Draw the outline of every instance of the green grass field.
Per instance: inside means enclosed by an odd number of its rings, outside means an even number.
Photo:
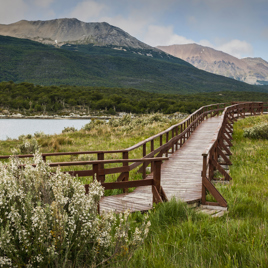
[[[243,137],[243,128],[265,121],[268,122],[268,115],[239,120],[234,126],[233,154],[232,159],[231,174],[233,181],[227,186],[218,187],[229,204],[229,213],[221,218],[212,218],[206,215],[196,213],[184,204],[173,201],[157,206],[150,214],[150,219],[152,224],[149,236],[143,246],[136,251],[132,258],[127,257],[117,263],[116,267],[268,267],[268,261],[268,177],[268,140],[253,140]],[[137,216],[142,221],[142,215]]]

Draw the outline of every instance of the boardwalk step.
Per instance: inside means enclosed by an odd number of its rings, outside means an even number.
[[[197,208],[198,213],[204,213],[210,215],[212,217],[222,217],[223,215],[228,213],[228,211],[226,207],[214,206],[205,205],[201,205],[201,206]]]

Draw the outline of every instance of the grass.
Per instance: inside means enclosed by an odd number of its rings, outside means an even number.
[[[268,140],[254,140],[243,137],[243,129],[268,120],[268,116],[259,116],[239,120],[234,126],[233,155],[231,159],[233,163],[230,170],[233,181],[227,186],[217,186],[229,204],[229,213],[221,218],[212,218],[206,215],[198,214],[184,204],[173,200],[168,203],[158,205],[153,211],[149,212],[152,225],[149,235],[142,247],[138,249],[130,260],[126,259],[120,261],[116,266],[121,267],[241,267],[268,267],[268,261],[268,179]]]
[[[196,213],[193,209],[189,209],[185,204],[173,200],[167,203],[158,205],[148,214],[152,224],[149,234],[144,244],[131,255],[118,256],[118,261],[113,267],[236,267],[268,267],[268,161],[268,140],[260,139],[251,139],[243,137],[243,129],[253,126],[262,122],[268,122],[268,115],[265,116],[251,117],[238,121],[234,126],[233,144],[231,160],[233,164],[230,169],[230,174],[233,180],[229,185],[216,186],[227,200],[229,207],[229,213],[221,218],[212,218],[206,215]],[[73,140],[73,144],[61,144],[59,151],[106,149],[118,149],[128,147],[144,139],[165,129],[175,123],[167,120],[166,122],[153,122],[144,126],[138,125],[132,128],[127,128],[126,126],[114,127],[107,125],[101,127],[99,126],[87,132],[80,131],[67,134],[62,134]],[[0,143],[1,154],[10,152],[10,147],[18,145],[20,141],[4,141]],[[144,222],[144,213],[133,213],[129,219],[133,222]],[[42,151],[53,151],[53,148],[45,146]],[[131,157],[138,157],[141,152],[138,152]]]

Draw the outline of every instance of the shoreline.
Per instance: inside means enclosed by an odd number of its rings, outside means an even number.
[[[71,119],[69,120],[75,119],[73,120],[80,119],[86,119],[84,120],[93,119],[108,120],[112,118],[111,116],[11,116],[13,115],[5,116],[1,116],[0,114],[0,119],[53,119],[51,120],[55,119],[59,120],[66,119]]]

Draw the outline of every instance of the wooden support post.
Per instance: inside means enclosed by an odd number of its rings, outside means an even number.
[[[204,180],[206,179],[207,163],[207,154],[203,154],[203,163],[202,178],[202,196],[201,203],[204,204],[206,203],[206,189],[204,185]]]
[[[181,148],[183,143],[182,142],[182,137],[181,135],[180,142],[180,148]],[[181,124],[180,129],[181,129],[180,133],[184,132],[183,131],[183,126]]]
[[[146,162],[144,162],[142,168],[143,179],[147,178],[146,177]],[[146,144],[147,143],[143,144],[143,157],[146,156]]]
[[[172,153],[174,153],[174,143],[172,143]],[[174,138],[174,127],[172,130],[172,138]]]
[[[45,163],[46,161],[46,156],[43,155],[42,158]]]
[[[104,153],[98,153],[98,160],[104,160]],[[103,183],[104,183],[105,179],[105,175],[99,175],[99,179],[98,180]],[[99,164],[98,167],[99,171],[104,169],[104,164]]]
[[[125,174],[124,181],[128,181],[129,179],[129,172],[125,172]],[[123,159],[128,159],[128,152],[123,152]],[[123,191],[125,193],[129,192],[128,191],[128,188],[124,188]],[[128,166],[128,163],[127,162],[123,162],[123,166]]]
[[[161,195],[161,166],[162,162],[160,159],[159,161],[155,161],[154,164],[153,181],[152,191],[153,193],[153,202],[157,203],[162,202]]]
[[[98,165],[100,164],[93,164],[93,179],[97,179],[95,180],[100,181],[99,178],[99,170]]]
[[[154,150],[154,140],[155,139],[151,140],[151,152],[155,151]],[[151,162],[151,170],[153,173],[154,167],[154,162]],[[153,155],[152,157],[154,157]]]
[[[184,134],[183,139],[183,145],[185,143],[186,137],[185,139],[186,134]],[[186,123],[184,121],[183,126],[183,131],[185,131],[186,127],[185,128]]]
[[[175,150],[177,151],[178,149],[178,141],[177,139],[176,144]],[[176,128],[176,136],[178,136],[178,125]]]
[[[169,139],[169,132],[167,132],[166,135],[166,143],[168,143]],[[166,152],[166,157],[168,157],[168,148]]]

